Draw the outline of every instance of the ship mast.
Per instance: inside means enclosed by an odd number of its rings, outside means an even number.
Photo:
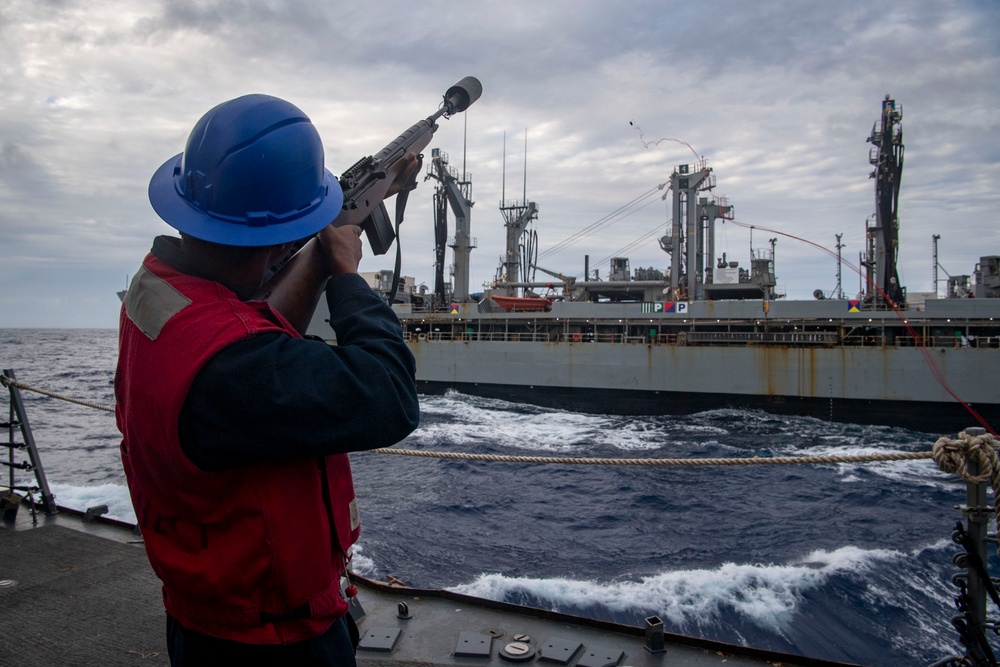
[[[874,125],[868,141],[874,145],[869,154],[869,162],[876,167],[869,176],[875,180],[875,209],[874,225],[870,221],[867,229],[870,249],[867,265],[871,267],[871,279],[880,292],[869,294],[868,300],[876,303],[883,302],[887,299],[898,306],[904,306],[904,293],[899,281],[897,266],[899,239],[898,203],[904,150],[901,126],[902,108],[887,94],[882,103],[882,115]]]
[[[521,237],[530,222],[538,217],[538,208],[535,202],[528,201],[526,195],[526,163],[527,137],[525,132],[525,166],[523,199],[507,201],[505,195],[506,136],[504,133],[504,148],[502,198],[499,207],[505,222],[506,232],[506,253],[498,270],[496,290],[498,295],[516,296],[513,288],[508,285],[522,280],[521,257]]]
[[[701,192],[710,192],[715,186],[715,178],[706,161],[700,160],[692,165],[679,165],[671,175],[670,184],[672,194],[672,219],[670,235],[660,238],[660,247],[671,256],[669,293],[672,299],[685,300],[704,300],[707,295],[707,288],[716,280],[715,253],[715,222],[719,219],[732,219],[733,209],[725,198],[701,196]]]
[[[439,183],[434,194],[435,228],[435,299],[438,303],[457,302],[469,302],[470,253],[476,245],[470,235],[471,223],[471,209],[474,203],[471,198],[471,175],[466,172],[464,166],[461,177],[455,168],[449,166],[447,153],[435,148],[432,152],[432,160],[426,178],[435,178]],[[453,278],[453,296],[447,298],[443,277],[444,249],[446,243],[453,249],[454,259],[452,270]],[[447,212],[449,205],[455,215],[455,235],[451,243],[447,243]]]
[[[836,299],[843,300],[845,297],[842,286],[842,264],[843,266],[842,250],[845,246],[842,242],[842,238],[843,234],[835,234],[836,239],[837,261],[837,266],[836,277],[837,281],[833,296]]]
[[[932,235],[933,257],[933,276],[934,298],[938,298],[938,287],[939,283],[938,270],[939,266],[938,255],[938,242],[941,237],[939,234]]]

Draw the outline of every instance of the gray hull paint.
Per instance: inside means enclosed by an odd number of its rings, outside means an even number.
[[[818,398],[946,402],[952,399],[936,379],[921,349],[809,348],[695,347],[635,344],[423,341],[409,343],[417,362],[418,380],[443,383],[474,383],[590,389],[605,391],[630,390]],[[926,349],[956,395],[972,403],[995,402],[997,381],[988,382],[981,369],[1000,365],[1000,349],[939,349]]]
[[[409,344],[417,362],[417,375],[423,391],[436,392],[452,388],[468,393],[573,410],[625,414],[674,414],[729,407],[748,408],[848,422],[897,425],[949,435],[977,423],[977,419],[943,388],[925,357],[926,351],[954,394],[995,425],[1000,419],[995,376],[984,369],[1000,367],[1000,349],[832,348],[741,348],[589,343],[473,342],[414,340]]]
[[[778,413],[799,414],[840,421],[898,425],[951,434],[978,421],[961,403],[967,403],[991,424],[1000,424],[1000,346],[995,323],[1000,322],[1000,299],[930,300],[920,311],[849,311],[846,301],[775,302],[766,314],[760,301],[694,302],[685,313],[644,314],[641,304],[556,302],[547,313],[482,313],[474,303],[458,304],[455,313],[417,313],[407,305],[395,306],[416,361],[417,379],[423,392],[439,392],[453,387],[463,392],[574,410],[626,414],[676,414],[723,407],[757,408]],[[716,338],[728,331],[784,330],[800,335],[834,336],[825,342],[774,344],[696,342],[696,333],[715,326]],[[956,347],[956,330],[987,332],[973,347]],[[325,307],[315,320],[310,332],[329,337]],[[621,331],[614,340],[598,335],[589,343],[587,332]],[[925,340],[928,347],[915,347],[913,333]],[[840,344],[840,337],[851,338],[850,344]]]

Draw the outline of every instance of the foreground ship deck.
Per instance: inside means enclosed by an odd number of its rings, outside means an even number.
[[[64,510],[56,516],[42,517],[35,528],[23,507],[17,524],[0,523],[0,601],[5,611],[4,631],[0,637],[0,664],[30,667],[56,665],[168,665],[159,583],[149,567],[141,543],[128,525],[104,521],[86,522]],[[648,650],[647,630],[488,601],[447,592],[397,588],[361,580],[362,642],[358,652],[359,664],[375,667],[401,664],[486,666],[516,663],[576,667],[663,667],[786,665],[836,666],[844,664],[787,655],[673,635],[653,634],[653,649],[662,637],[663,651]]]

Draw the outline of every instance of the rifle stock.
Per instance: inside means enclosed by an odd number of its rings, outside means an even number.
[[[318,240],[314,237],[306,242],[261,288],[254,297],[255,300],[265,300],[272,308],[278,312],[302,335],[306,333],[327,281],[330,276],[327,263]]]
[[[383,202],[394,186],[398,189],[415,187],[415,173],[406,184],[399,182],[406,169],[408,152],[419,154],[429,143],[438,126],[436,119],[464,111],[480,97],[483,88],[478,80],[470,76],[459,81],[445,93],[442,105],[435,113],[413,125],[376,155],[363,158],[342,173],[339,180],[344,193],[344,203],[340,214],[330,223],[334,226],[359,225],[364,229],[374,253],[380,255],[388,251],[396,236]],[[318,240],[312,238],[284,263],[261,288],[253,298],[266,301],[292,324],[300,334],[305,334],[329,276],[327,264]]]

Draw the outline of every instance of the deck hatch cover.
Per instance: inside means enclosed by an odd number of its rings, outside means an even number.
[[[536,651],[530,644],[520,641],[514,641],[505,645],[500,649],[498,654],[501,659],[512,662],[527,662],[533,660],[536,655]]]
[[[391,652],[395,647],[401,635],[401,629],[397,628],[380,628],[376,627],[367,632],[358,645],[358,650],[365,650],[383,652]]]
[[[478,632],[466,631],[460,633],[454,653],[455,657],[490,658],[493,637],[487,634],[483,634]]]
[[[544,661],[553,662],[563,665],[568,665],[582,648],[581,642],[554,637],[549,639],[540,649],[540,660]]]
[[[607,649],[602,647],[597,647],[591,650],[586,651],[577,663],[575,667],[617,667],[624,659],[625,655],[624,651]]]

